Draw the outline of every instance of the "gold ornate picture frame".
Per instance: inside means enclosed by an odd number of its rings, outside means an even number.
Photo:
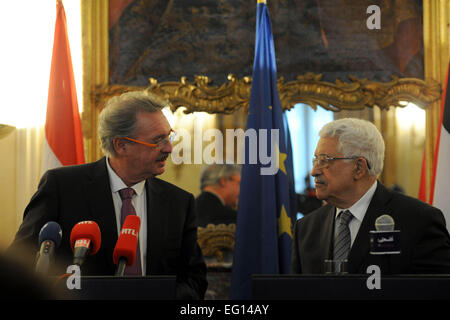
[[[315,109],[319,107],[336,112],[344,110],[359,110],[376,106],[383,110],[393,107],[403,107],[405,101],[412,102],[426,110],[426,144],[427,156],[432,159],[440,112],[439,103],[442,91],[441,87],[445,77],[443,62],[448,55],[448,31],[444,28],[449,21],[449,2],[439,0],[438,3],[424,1],[423,12],[425,63],[425,80],[414,78],[393,78],[387,82],[379,82],[362,79],[349,75],[350,82],[339,81],[331,82],[324,81],[321,74],[309,73],[298,75],[295,80],[285,81],[281,76],[278,80],[279,94],[284,109],[289,110],[297,103],[304,103]],[[213,85],[207,76],[198,76],[191,80],[185,77],[173,82],[160,82],[149,74],[149,82],[147,87],[112,85],[108,84],[108,0],[82,1],[84,69],[84,101],[83,123],[87,160],[91,161],[101,157],[96,136],[96,126],[98,114],[109,97],[131,90],[146,89],[169,100],[172,104],[173,111],[182,106],[186,108],[185,113],[200,111],[221,114],[232,114],[237,110],[244,110],[248,108],[251,84],[251,75],[240,78],[228,74],[228,81],[220,85]],[[427,161],[429,173],[432,161]]]

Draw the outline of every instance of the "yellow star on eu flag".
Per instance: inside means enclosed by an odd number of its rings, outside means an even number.
[[[283,233],[287,233],[291,238],[293,237],[291,227],[291,220],[288,216],[284,206],[283,204],[282,206],[280,215],[278,219],[278,236],[280,237]]]
[[[275,159],[277,159],[277,163],[280,170],[284,172],[285,175],[287,175],[286,166],[285,168],[285,162],[287,158],[287,153],[282,153],[280,152],[278,144],[275,144],[275,149],[276,147],[275,153],[276,151]]]

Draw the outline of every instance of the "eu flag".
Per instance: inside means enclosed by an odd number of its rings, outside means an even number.
[[[251,152],[255,152],[256,148],[246,141],[245,150],[246,159],[242,168],[240,193],[235,240],[235,246],[230,295],[230,299],[252,299],[251,274],[278,274],[289,273],[292,235],[291,220],[296,210],[293,206],[292,196],[294,191],[293,176],[292,153],[290,149],[290,139],[288,126],[282,110],[277,85],[277,76],[275,52],[270,20],[265,1],[258,0],[257,7],[257,17],[255,43],[255,51],[249,112],[247,120],[247,130],[256,132],[258,143],[258,160],[254,163],[248,161],[248,157],[252,158]],[[264,155],[271,155],[269,163]]]

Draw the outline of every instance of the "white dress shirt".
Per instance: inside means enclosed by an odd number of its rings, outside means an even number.
[[[135,193],[132,198],[132,203],[137,215],[140,219],[139,241],[142,271],[144,276],[146,273],[147,239],[147,202],[145,188],[145,180],[144,180],[130,187],[134,189]],[[106,158],[107,166],[115,212],[117,228],[117,234],[120,235],[121,227],[121,213],[122,201],[119,192],[122,189],[127,187],[120,177],[113,170],[110,165],[107,156]]]
[[[374,183],[362,197],[354,204],[348,208],[336,208],[335,225],[335,238],[336,238],[338,227],[339,219],[336,219],[341,211],[349,210],[353,214],[353,219],[350,221],[349,225],[351,240],[351,247],[353,244],[355,239],[367,210],[370,203],[375,192],[377,185],[377,180]]]

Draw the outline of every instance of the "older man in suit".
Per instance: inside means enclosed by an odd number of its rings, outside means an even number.
[[[241,170],[239,166],[231,164],[211,164],[202,171],[200,181],[202,193],[196,199],[196,205],[198,217],[198,226],[205,227],[209,224],[229,224],[236,223],[237,215],[236,211],[238,203],[240,188]]]
[[[385,148],[382,136],[373,124],[364,120],[348,118],[334,121],[325,125],[319,133],[320,137],[315,151],[311,175],[315,178],[316,194],[319,199],[324,200],[326,204],[298,221],[295,225],[291,268],[293,273],[314,274],[325,273],[325,260],[347,261],[347,272],[364,274],[369,265],[378,265],[383,274],[444,273],[450,273],[450,239],[442,212],[436,208],[408,196],[388,190],[376,178],[382,172]],[[385,214],[390,215],[395,223],[395,229],[401,231],[400,244],[400,254],[384,256],[370,254],[370,243],[369,232],[375,229],[375,222],[378,217]]]
[[[102,243],[99,252],[87,258],[82,267],[82,275],[113,275],[116,268],[113,263],[113,251],[122,225],[121,207],[126,200],[122,197],[124,191],[130,192],[133,211],[141,220],[137,258],[133,269],[136,275],[168,275],[172,274],[177,276],[177,297],[184,299],[202,299],[206,290],[206,268],[201,251],[197,244],[197,231],[194,199],[193,195],[156,177],[165,171],[165,161],[172,151],[171,138],[173,132],[161,109],[167,104],[156,97],[144,92],[131,92],[111,99],[101,113],[99,119],[99,135],[105,157],[95,162],[84,165],[63,167],[47,171],[42,178],[36,193],[25,210],[23,222],[18,231],[11,247],[13,249],[25,244],[37,247],[39,230],[47,221],[56,221],[61,225],[63,234],[61,246],[57,252],[58,263],[63,267],[71,264],[72,251],[70,245],[70,233],[74,225],[81,221],[92,220],[98,224],[101,231]],[[64,270],[52,271],[61,274]]]

